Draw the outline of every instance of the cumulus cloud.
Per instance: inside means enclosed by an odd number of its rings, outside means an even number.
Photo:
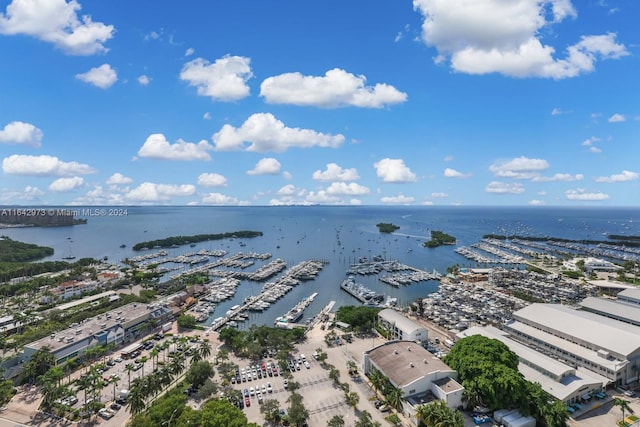
[[[394,159],[386,158],[374,163],[374,165],[378,177],[382,178],[383,182],[392,183],[405,183],[418,181],[416,175],[404,164],[404,160],[400,159]]]
[[[185,64],[184,65],[180,74],[180,79],[197,88],[198,95],[209,97],[215,101],[234,101],[242,99],[250,95],[250,91],[247,81],[253,76],[250,66],[250,59],[245,57],[227,55],[218,59],[212,64],[202,58],[197,58]]]
[[[337,182],[333,182],[326,190],[327,194],[334,195],[359,196],[369,195],[370,191],[367,187],[354,183]]]
[[[303,189],[296,188],[293,184],[287,184],[279,189],[276,194],[279,196],[298,196],[298,197],[302,196],[307,192]]]
[[[531,179],[534,182],[544,182],[563,181],[567,182],[572,181],[579,181],[584,178],[584,174],[577,174],[573,175],[564,173],[557,173],[552,176],[536,176]]]
[[[270,151],[283,152],[289,148],[296,147],[306,148],[315,146],[336,148],[341,145],[346,138],[341,134],[333,135],[320,133],[309,129],[294,128],[286,127],[283,122],[277,119],[271,113],[257,113],[252,115],[238,128],[225,124],[219,132],[215,133],[212,137],[216,150],[224,151],[245,149],[247,151],[265,152]]]
[[[16,144],[32,146],[37,148],[41,146],[41,141],[43,137],[43,132],[38,128],[32,124],[20,121],[13,121],[4,126],[4,127],[0,132],[0,143]]]
[[[22,201],[33,202],[42,198],[46,193],[38,188],[33,186],[26,186],[22,191],[18,190],[18,191],[3,189],[3,191],[0,191],[0,203],[8,205],[16,204],[17,201]]]
[[[492,181],[485,187],[485,191],[489,193],[500,194],[522,194],[525,190],[521,183],[508,183],[496,181]]]
[[[631,181],[636,180],[640,178],[640,174],[631,171],[623,170],[621,173],[608,176],[604,176],[596,177],[594,181],[601,183],[615,183],[620,182]]]
[[[468,175],[451,168],[445,168],[444,172],[444,176],[448,178],[464,178],[468,177]]]
[[[386,196],[381,198],[380,200],[382,203],[389,204],[410,204],[414,202],[415,198],[410,196],[406,196],[401,193],[395,196]]]
[[[74,55],[88,55],[108,51],[104,46],[105,42],[112,38],[115,31],[113,25],[106,25],[100,22],[93,22],[89,15],[78,16],[81,6],[77,0],[70,0],[67,4],[66,0],[14,0],[6,7],[6,13],[0,13],[0,34],[9,35],[27,35],[52,44],[66,53]]]
[[[149,182],[144,182],[137,187],[132,189],[125,194],[126,199],[133,202],[141,202],[145,203],[150,202],[163,202],[170,201],[171,197],[181,197],[194,195],[196,191],[194,186],[190,184],[177,185],[171,184],[161,184]]]
[[[146,86],[151,82],[151,78],[149,76],[145,75],[140,75],[137,79],[137,80],[140,85]]]
[[[3,173],[14,175],[33,176],[70,176],[95,173],[94,169],[88,165],[76,162],[65,162],[54,156],[44,155],[37,156],[25,155],[12,155],[3,159],[2,164]]]
[[[100,66],[92,68],[85,73],[76,74],[76,79],[77,79],[95,86],[102,89],[106,89],[112,86],[118,80],[116,71],[108,64],[104,64]]]
[[[247,175],[276,175],[280,173],[281,165],[279,161],[273,158],[264,158],[259,160],[254,169],[247,171]]]
[[[577,201],[600,201],[609,199],[611,197],[607,194],[599,191],[591,192],[581,188],[576,189],[570,189],[565,192],[565,196],[568,200]]]
[[[106,183],[110,185],[125,185],[133,183],[133,179],[124,175],[120,173],[115,173],[107,179]]]
[[[547,169],[549,165],[547,161],[543,159],[532,159],[522,156],[516,158],[504,161],[499,161],[491,165],[488,169],[498,177],[520,179],[531,179],[539,175],[540,171]]]
[[[138,152],[139,157],[164,160],[202,160],[207,161],[212,159],[208,152],[213,148],[207,141],[203,140],[198,143],[194,143],[186,142],[180,139],[174,144],[169,143],[163,134],[151,134],[146,140]]]
[[[260,95],[264,97],[267,103],[278,104],[289,104],[303,106],[311,106],[327,108],[335,108],[351,106],[367,108],[378,108],[399,103],[406,102],[407,94],[399,91],[392,86],[385,84],[377,84],[373,86],[366,86],[366,76],[357,76],[341,69],[336,68],[326,72],[324,76],[305,76],[297,72],[293,73],[287,73],[267,78],[262,82]]]
[[[226,195],[219,193],[208,193],[202,197],[202,202],[206,204],[215,205],[246,205],[249,203],[245,201],[240,201],[239,199]]]
[[[336,163],[330,163],[325,166],[327,167],[325,171],[318,170],[313,173],[313,179],[319,181],[335,182],[336,181],[351,181],[358,180],[360,177],[356,169],[354,168],[344,169]]]
[[[626,121],[626,117],[624,115],[617,113],[615,114],[613,114],[608,120],[609,123],[615,123],[624,122]]]
[[[198,177],[197,184],[207,187],[227,187],[227,178],[222,175],[215,173],[203,173]]]
[[[81,177],[76,176],[72,177],[64,178],[59,178],[52,182],[49,186],[49,190],[56,192],[69,192],[75,189],[84,185],[84,179]]]
[[[343,204],[342,200],[339,196],[330,194],[323,190],[319,190],[321,191],[313,192],[313,191],[308,193],[303,203],[301,204]]]
[[[553,46],[543,44],[542,37],[545,33],[544,29],[558,24],[568,18],[576,18],[577,14],[569,0],[514,0],[506,2],[501,0],[477,0],[471,3],[445,0],[413,0],[414,8],[423,16],[422,39],[426,45],[436,47],[438,54],[435,62],[442,62],[449,58],[454,71],[473,74],[499,73],[514,77],[535,77],[559,79],[574,77],[593,70],[598,59],[615,59],[629,54],[624,45],[617,42],[615,34],[585,35],[576,43],[567,47],[563,58],[554,57],[555,50]]]

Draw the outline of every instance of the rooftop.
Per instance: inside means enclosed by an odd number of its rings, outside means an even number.
[[[453,379],[449,377],[445,377],[434,381],[432,383],[448,394],[460,390],[464,390],[463,386]]]
[[[425,328],[393,309],[382,309],[377,315],[388,322],[395,324],[395,327],[401,330],[406,331],[413,331],[417,329],[425,329]]]
[[[418,344],[412,341],[391,341],[374,348],[366,352],[373,364],[387,376],[396,387],[403,387],[422,377],[430,375],[439,372],[451,373],[455,372],[443,362]]]
[[[618,293],[618,298],[623,298],[634,301],[635,302],[640,302],[640,288],[634,287],[632,288],[628,288]]]
[[[559,304],[543,304],[535,303],[513,313],[513,318],[529,325],[540,325],[550,330],[574,337],[581,342],[587,343],[593,347],[597,347],[627,357],[640,350],[640,328],[634,325],[592,313],[578,310]]]
[[[620,301],[594,297],[587,297],[580,304],[583,309],[594,312],[600,312],[618,319],[624,322],[631,323],[635,325],[640,325],[640,305],[636,305]]]

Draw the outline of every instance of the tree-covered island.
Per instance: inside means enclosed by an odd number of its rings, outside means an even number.
[[[213,234],[201,234],[189,236],[176,236],[137,243],[131,248],[136,251],[153,248],[168,248],[188,244],[214,240],[219,240],[231,238],[251,238],[263,236],[263,233],[259,231],[251,231],[243,230],[241,231]]]
[[[394,224],[390,223],[378,223],[376,225],[381,233],[392,233],[400,228],[400,227]]]
[[[431,240],[424,242],[423,245],[424,247],[433,248],[443,245],[452,245],[456,243],[456,237],[452,236],[441,231],[433,230],[431,233]]]
[[[49,247],[40,246],[33,244],[15,241],[6,236],[0,236],[0,262],[4,263],[11,262],[29,262],[53,255],[54,251],[53,248]]]

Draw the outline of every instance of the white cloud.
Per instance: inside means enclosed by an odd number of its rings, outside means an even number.
[[[185,64],[184,65],[180,74],[180,79],[197,88],[198,95],[210,97],[213,101],[234,101],[242,99],[250,95],[250,90],[247,81],[253,76],[251,71],[249,58],[238,56],[231,56],[227,55],[218,59],[212,64],[202,58],[197,58]]]
[[[401,193],[396,196],[386,196],[381,198],[380,200],[382,203],[391,204],[410,204],[414,202],[415,201],[415,197],[405,196]]]
[[[592,146],[595,142],[599,142],[601,140],[598,138],[593,136],[588,138],[580,144],[583,146]]]
[[[275,175],[279,174],[281,168],[281,164],[276,159],[272,158],[264,158],[259,160],[254,169],[247,171],[247,175]]]
[[[584,189],[579,188],[577,189],[570,189],[565,192],[565,196],[568,200],[579,201],[597,201],[606,200],[611,197],[607,194],[599,191],[593,192],[588,192]]]
[[[454,160],[454,156],[452,155],[449,155],[445,156],[443,160],[446,162],[450,162]]]
[[[190,184],[177,185],[171,184],[160,184],[149,182],[144,182],[137,187],[127,192],[125,196],[127,200],[134,202],[162,202],[169,201],[171,197],[181,197],[193,195],[196,191],[194,186]]]
[[[102,89],[106,89],[112,86],[118,80],[116,71],[108,64],[104,64],[100,66],[92,68],[85,73],[75,74],[77,79],[95,86]]]
[[[593,146],[589,148],[589,151],[593,153],[599,153],[603,151],[600,148]]]
[[[124,185],[131,184],[134,180],[129,177],[125,176],[120,173],[114,173],[112,176],[107,179],[106,183],[110,185]]]
[[[66,0],[14,0],[7,6],[5,14],[0,13],[0,34],[9,35],[27,35],[53,44],[68,54],[77,55],[88,55],[107,51],[103,44],[114,36],[114,27],[100,22],[93,22],[90,16],[86,15],[79,17],[77,13],[82,7],[76,0],[70,0],[67,4]]]
[[[426,45],[435,47],[438,52],[436,63],[442,62],[449,58],[454,71],[473,74],[499,73],[514,77],[537,77],[559,79],[573,77],[593,70],[598,59],[613,59],[628,55],[625,46],[616,42],[616,34],[592,35],[582,36],[579,42],[567,47],[565,57],[560,59],[554,57],[555,48],[542,42],[542,37],[552,25],[558,24],[567,18],[575,18],[577,14],[569,0],[477,0],[473,2],[452,2],[448,0],[413,0],[414,7],[423,16],[422,39]]]
[[[3,159],[2,164],[3,173],[14,175],[35,176],[69,176],[94,173],[94,169],[88,165],[75,162],[65,162],[54,156],[44,155],[37,156],[23,155],[12,155]]]
[[[308,193],[303,204],[342,204],[342,199],[338,196],[330,194],[323,190],[320,191]]]
[[[555,116],[557,115],[561,115],[566,114],[571,112],[569,111],[562,110],[558,108],[553,108],[551,112],[551,115]]]
[[[299,189],[297,188],[292,184],[287,184],[279,189],[276,194],[279,196],[298,196],[298,197],[302,196],[307,192],[303,189]]]
[[[285,179],[289,180],[293,179],[293,175],[289,172],[287,171],[283,171],[282,175]]]
[[[211,116],[210,112],[205,112],[203,115],[203,119],[206,120],[211,120],[212,116]]]
[[[198,176],[197,184],[207,187],[227,187],[227,178],[222,175],[215,173],[204,173]]]
[[[442,198],[447,198],[449,195],[447,193],[441,192],[434,192],[430,194],[430,197],[433,198],[437,199]]]
[[[337,181],[351,181],[358,180],[360,177],[356,169],[354,168],[344,169],[336,163],[328,163],[325,171],[318,170],[313,173],[313,180],[332,182]]]
[[[544,182],[563,181],[567,182],[572,181],[579,181],[584,178],[584,174],[578,174],[574,175],[563,173],[557,173],[552,176],[548,177],[544,176],[536,176],[531,179],[534,182]]]
[[[151,82],[151,78],[146,75],[140,75],[137,79],[138,83],[144,86],[146,86]]]
[[[229,196],[219,193],[209,193],[202,197],[202,202],[206,204],[215,205],[247,205],[249,202],[241,201],[234,197]]]
[[[546,204],[544,201],[536,199],[533,199],[528,202],[529,205],[534,206],[541,206]]]
[[[488,169],[498,177],[520,179],[531,179],[538,175],[540,171],[546,169],[550,166],[547,161],[542,159],[532,159],[522,156],[506,161],[499,161],[491,165]]]
[[[640,174],[630,171],[624,170],[619,174],[615,174],[608,176],[604,176],[596,177],[594,181],[601,183],[612,183],[629,181],[636,180],[640,178]]]
[[[13,121],[4,126],[4,127],[0,132],[0,143],[18,144],[23,145],[28,145],[36,148],[41,146],[41,141],[43,137],[43,132],[38,128],[32,124],[20,121]]]
[[[522,194],[525,190],[521,183],[508,183],[495,181],[491,181],[485,188],[485,191],[489,193],[502,194]]]
[[[185,53],[185,57],[191,56],[195,53],[195,49],[191,48],[187,48],[189,49],[186,49]]]
[[[26,186],[22,191],[18,190],[18,191],[3,189],[0,192],[0,203],[8,205],[16,204],[17,201],[22,201],[33,202],[42,198],[46,193],[36,187],[30,186]]]
[[[417,181],[416,175],[404,164],[404,160],[400,159],[394,159],[386,158],[374,163],[374,165],[378,177],[382,178],[383,182],[392,183],[404,183]]]
[[[52,182],[49,186],[49,190],[56,192],[69,192],[75,189],[84,185],[84,179],[81,177],[76,176],[72,177],[64,178],[59,178]]]
[[[351,106],[369,108],[378,108],[404,102],[408,99],[406,93],[400,92],[392,86],[385,84],[377,84],[373,86],[366,86],[366,76],[356,76],[341,69],[336,68],[326,72],[324,76],[305,76],[297,72],[293,73],[287,73],[267,78],[262,82],[260,95],[264,97],[267,103],[278,104],[289,104],[303,106],[312,106],[328,108],[334,108]]]
[[[463,173],[451,168],[445,168],[444,172],[444,176],[448,178],[465,178],[469,176],[469,175]]]
[[[326,190],[327,194],[334,195],[359,196],[369,195],[370,191],[369,188],[366,187],[353,182],[348,184],[344,182],[333,182]]]
[[[205,139],[197,143],[184,142],[181,138],[174,144],[169,143],[163,134],[158,133],[150,135],[138,152],[139,157],[166,160],[202,160],[207,161],[212,159],[208,152],[213,148]]]
[[[613,114],[608,120],[609,123],[615,123],[624,122],[626,121],[626,117],[624,115],[617,113],[615,114]]]
[[[265,152],[270,151],[283,152],[289,148],[296,147],[306,148],[315,146],[336,148],[346,140],[342,134],[333,135],[320,133],[309,129],[293,128],[287,127],[270,113],[257,113],[252,115],[238,128],[225,124],[219,132],[215,133],[212,137],[216,150],[220,151],[245,149],[247,151]],[[250,145],[245,147],[246,142]]]

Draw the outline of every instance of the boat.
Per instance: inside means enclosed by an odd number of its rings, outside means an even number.
[[[292,323],[296,323],[301,318],[306,307],[314,300],[318,293],[314,293],[307,298],[306,298],[301,301],[292,308],[284,315],[277,318],[274,323],[276,326],[284,324]]]
[[[121,243],[120,248],[125,248],[126,246],[126,244],[122,244]]]

